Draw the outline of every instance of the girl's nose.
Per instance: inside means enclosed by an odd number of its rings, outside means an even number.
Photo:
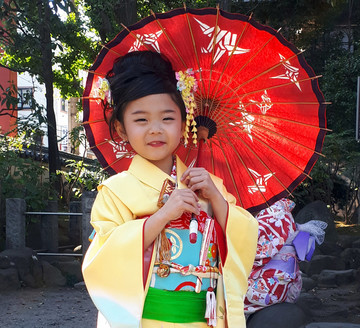
[[[156,133],[161,133],[163,131],[162,127],[161,122],[153,122],[150,126],[149,132],[153,134]]]

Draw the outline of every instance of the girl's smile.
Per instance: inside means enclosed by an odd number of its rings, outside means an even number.
[[[153,141],[155,142],[150,142],[149,145],[153,147],[160,147],[165,144],[165,142],[157,141]]]
[[[154,94],[140,98],[129,103],[124,111],[123,124],[116,122],[115,127],[118,133],[123,140],[127,140],[135,151],[140,155],[148,160],[168,174],[170,174],[173,162],[172,155],[178,146],[186,123],[182,122],[180,110],[169,94]]]

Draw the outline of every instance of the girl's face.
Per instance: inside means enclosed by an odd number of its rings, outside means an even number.
[[[169,94],[155,94],[140,98],[129,103],[125,109],[123,118],[124,124],[122,124],[118,121],[115,122],[115,128],[117,132],[123,140],[127,140],[135,151],[168,174],[170,174],[173,162],[172,156],[179,143],[184,131],[185,122],[182,122],[180,110]]]

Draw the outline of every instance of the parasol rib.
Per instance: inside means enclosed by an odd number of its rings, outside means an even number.
[[[156,22],[159,26],[166,37],[166,38],[169,42],[172,48],[173,48],[177,55],[180,60],[186,69],[188,68],[185,62],[175,46],[171,39],[168,35],[166,31],[160,22],[157,18],[155,13],[151,10],[151,14],[155,17]]]
[[[113,141],[116,143],[116,141],[114,140],[118,139],[122,139],[120,138],[122,137],[118,136],[116,137],[112,140],[113,139],[106,139],[103,141],[94,145],[95,146],[91,146],[90,149],[91,149],[101,146],[105,144],[110,143]]]
[[[106,77],[106,74],[104,73],[100,73],[95,71],[89,70],[85,70],[85,72],[87,72],[89,74],[98,75],[96,76]]]
[[[261,195],[265,203],[266,203],[268,207],[269,205],[259,186],[247,167],[244,162],[240,155],[229,138],[226,136],[225,136],[228,141],[228,143],[232,148],[245,169],[249,176],[252,181],[257,188]],[[269,171],[270,173],[274,175],[274,174],[270,169]],[[262,163],[261,159],[260,160]]]
[[[242,108],[236,108],[233,106],[225,109],[229,112],[229,111],[233,110],[235,112],[239,111],[243,113],[259,116],[261,116],[275,120],[287,122],[304,126],[319,129],[325,131],[331,132],[333,130],[323,127],[318,126],[320,125],[315,125],[307,123],[296,121],[284,118],[272,116],[273,115],[259,113],[241,109]],[[332,103],[326,102],[287,102],[289,103],[281,102],[272,102],[273,105],[281,104],[284,105],[325,105],[330,104]],[[252,102],[246,103],[241,103],[245,108],[249,106],[250,105],[262,104],[262,102],[256,101]],[[221,109],[224,110],[226,105],[218,105],[221,106]],[[221,120],[218,118],[217,117],[217,121]],[[243,119],[240,116],[239,119]],[[226,114],[225,112],[224,117]],[[223,117],[220,118],[222,119]]]
[[[258,78],[268,73],[283,63],[281,60],[279,63],[273,66],[250,79],[237,86],[236,91],[241,88],[245,85]],[[298,56],[300,53],[291,57],[289,60],[293,58],[292,57]],[[225,96],[229,93],[225,93],[224,96]]]
[[[237,85],[237,87],[229,92],[222,93],[219,103],[221,102],[224,97],[230,94],[231,95],[237,95],[237,91],[243,86],[248,83],[248,81],[251,81],[263,75],[268,73],[278,67],[282,65],[284,61],[288,61],[302,53],[300,52],[297,54],[295,54],[287,58],[272,66],[266,70],[258,74],[254,77],[247,81],[240,85]],[[232,76],[229,82],[230,85],[230,83],[241,70],[246,66],[244,65],[240,70],[236,72],[234,76]],[[225,105],[231,100],[238,98],[238,96],[231,96],[225,99],[229,100],[228,101]],[[222,92],[226,86],[225,84],[224,87],[218,92]]]
[[[318,104],[323,105],[329,105],[333,103],[329,102],[323,101],[325,102],[272,102],[272,104],[283,105],[318,105]],[[262,102],[258,101],[255,101],[251,102],[242,102],[242,104],[247,105],[258,104],[262,104]]]
[[[303,170],[289,160],[278,152],[277,152],[272,148],[261,140],[260,138],[255,135],[250,135],[258,141],[264,146],[275,154],[280,157],[287,162],[297,169],[300,172],[305,175],[309,178],[312,179],[307,173],[303,172]],[[250,134],[241,129],[240,130],[241,132],[249,135]],[[242,140],[239,136],[238,139],[240,139]],[[226,134],[226,132],[223,133]]]
[[[275,120],[287,122],[300,125],[325,131],[330,132],[333,130],[327,128],[318,126],[319,125],[314,125],[307,123],[296,121],[284,118],[272,116],[272,115],[265,114],[252,112],[239,109],[240,112],[257,116],[260,116],[268,118]],[[304,103],[301,105],[316,104],[320,104],[318,103],[310,103],[304,104]],[[282,104],[280,103],[271,103],[274,104]],[[248,103],[251,104],[256,104],[254,103]],[[287,104],[291,104],[293,103],[289,103]],[[292,104],[296,104],[298,103],[294,103]],[[321,103],[324,104],[326,103]]]
[[[257,127],[258,128],[266,131],[270,133],[268,134],[273,134],[281,138],[282,139],[288,140],[288,141],[306,149],[307,150],[311,151],[311,152],[323,157],[325,157],[326,156],[318,152],[311,148],[296,141],[291,139],[290,138],[280,134],[275,131],[269,129],[265,127],[255,123],[252,123],[252,125]],[[224,124],[221,126],[225,127],[229,126]],[[232,122],[230,119],[229,122]],[[226,128],[223,129],[226,130]],[[241,128],[240,130],[242,130]],[[252,133],[251,135],[253,135]]]
[[[212,173],[213,174],[215,175],[215,171],[214,158],[213,149],[212,142],[210,139],[210,147],[211,157]]]
[[[105,45],[101,46],[110,52],[115,54],[120,57],[123,55],[120,54],[116,51],[111,48],[109,48]]]
[[[293,81],[288,82],[288,83],[276,85],[265,88],[252,91],[246,93],[241,96],[243,97],[247,96],[251,94],[252,94],[266,90],[269,90],[282,87],[288,86],[290,85],[308,81],[311,80],[319,79],[323,75],[319,75],[315,76],[299,80]],[[235,89],[238,90],[238,88]]]
[[[226,68],[228,65],[238,45],[242,39],[246,32],[249,25],[249,20],[250,20],[252,15],[250,15],[247,22],[246,22],[242,31],[231,52],[227,61],[223,67],[219,77],[220,78],[216,80],[214,88],[215,90],[213,94],[215,95],[217,94],[220,83],[224,75]],[[214,97],[212,100],[211,107],[213,106],[214,102]]]
[[[288,194],[292,196],[291,192],[288,189],[276,175],[267,165],[253,150],[245,141],[241,139],[241,141],[245,147],[249,150],[270,173],[272,173],[274,177],[282,187],[286,190]],[[240,156],[240,154],[238,152],[231,143],[231,145],[235,151],[235,152],[239,158]],[[250,173],[252,180],[253,178],[253,177]],[[254,182],[257,186],[259,188],[255,181]],[[227,138],[229,140],[229,144],[231,141]],[[258,190],[262,193],[260,189]],[[263,193],[262,196],[264,197]],[[247,167],[246,169],[248,170]]]
[[[80,125],[89,125],[97,123],[103,122],[106,120],[104,119],[98,119],[100,120],[89,121],[85,121],[80,123]]]
[[[240,196],[238,188],[236,183],[232,172],[228,161],[226,157],[220,140],[218,140],[219,144],[219,148],[221,151],[224,157],[225,162],[228,169],[228,171],[230,175],[234,188],[237,194],[238,198],[240,202],[240,206],[243,207],[243,203]]]
[[[203,89],[206,90],[206,88],[202,77],[202,73],[200,65],[200,63],[198,55],[196,48],[196,45],[191,25],[188,14],[189,13],[185,12],[186,20],[187,20],[187,24],[191,37],[194,51],[196,59],[198,65],[198,69],[200,77],[200,80],[203,86]],[[203,96],[201,92],[201,108],[203,107],[202,104]],[[198,88],[199,92],[201,89],[202,88]]]
[[[80,97],[80,99],[84,99],[83,100],[85,99],[92,100],[102,100],[102,98],[100,97],[95,97],[87,96],[85,97]]]
[[[103,170],[106,170],[111,167],[124,158],[129,155],[135,155],[135,152],[131,151],[129,151],[125,153],[119,157],[114,161],[107,166],[103,168],[105,169]]]
[[[209,80],[211,81],[212,74],[214,62],[214,57],[216,41],[218,30],[219,9],[219,3],[216,7],[217,10],[216,15],[216,21],[214,30],[213,41],[211,56],[210,73],[210,75]],[[207,95],[206,99],[209,99],[210,91],[210,83],[209,83]],[[204,109],[202,105],[200,109],[201,115],[204,115],[203,111],[205,111],[205,107]]]
[[[301,82],[305,82],[310,80],[314,80],[319,78],[321,77],[320,75],[318,76],[310,77],[305,79],[294,81],[287,83],[276,85],[265,88],[260,89],[251,91],[241,95],[241,97],[245,97],[250,95],[253,94],[267,90],[269,90],[283,87],[295,84],[296,83],[300,84]],[[219,117],[217,117],[218,120],[222,118],[224,116],[224,112],[223,115]],[[237,104],[233,104],[233,107],[230,109],[234,109]],[[237,91],[238,90],[238,86],[235,90]],[[229,102],[230,101],[226,102],[229,103]],[[214,120],[216,119],[214,118],[213,118]]]
[[[121,26],[128,31],[131,36],[132,36],[144,46],[147,50],[151,51],[151,47],[150,49],[142,40],[138,38],[136,34],[128,28],[128,27],[121,23]],[[120,53],[119,56],[121,56]]]
[[[263,50],[267,44],[275,38],[275,35],[272,35],[256,52],[251,56],[237,72],[233,75],[228,83],[230,84],[241,71],[257,56],[261,50]],[[281,63],[277,63],[274,68],[270,68],[269,70],[271,70],[278,66],[282,64],[282,61],[279,62]],[[288,60],[292,59],[295,55],[296,56],[298,55],[296,54],[292,56],[288,59]],[[220,92],[223,90],[221,89],[219,92]]]

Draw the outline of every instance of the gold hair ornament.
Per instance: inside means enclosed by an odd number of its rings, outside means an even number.
[[[189,133],[191,128],[193,143],[196,147],[197,141],[197,133],[196,122],[194,118],[194,113],[197,106],[195,101],[194,92],[196,92],[198,85],[197,81],[194,76],[194,71],[191,69],[187,69],[186,71],[182,71],[176,72],[177,88],[181,93],[185,106],[187,115],[186,116],[186,124],[184,134],[184,142],[185,148],[188,143]]]

